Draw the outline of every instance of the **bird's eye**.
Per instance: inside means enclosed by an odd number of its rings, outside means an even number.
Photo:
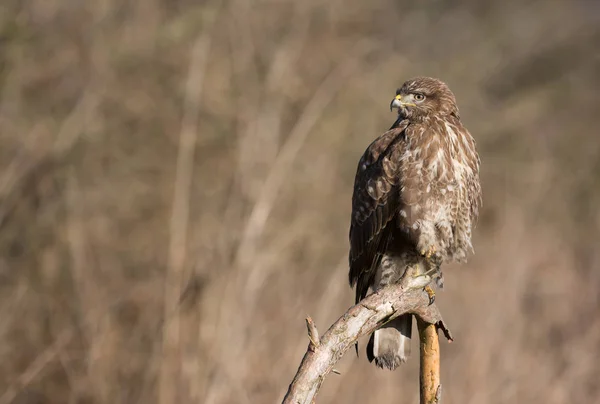
[[[415,94],[414,96],[415,100],[419,101],[423,101],[425,98],[426,97],[422,94]]]

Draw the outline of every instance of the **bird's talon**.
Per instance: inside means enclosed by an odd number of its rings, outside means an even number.
[[[428,294],[429,298],[429,305],[433,304],[435,300],[435,293],[431,287],[430,286],[426,286],[424,289],[427,294]]]
[[[429,259],[435,254],[436,250],[434,246],[431,246],[426,249],[422,249],[420,253],[420,254],[428,259]]]

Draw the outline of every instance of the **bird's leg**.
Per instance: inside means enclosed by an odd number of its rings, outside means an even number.
[[[413,275],[409,276],[405,284],[407,288],[412,289],[422,289],[428,294],[429,298],[429,304],[433,303],[435,299],[435,293],[429,285],[432,281],[432,277],[426,273],[422,274]]]
[[[425,248],[420,251],[420,254],[424,257],[428,259],[430,259],[436,252],[436,250],[434,246],[430,246],[427,248]]]
[[[430,305],[434,303],[435,301],[435,291],[430,287],[432,286],[427,285],[424,289],[425,291],[428,295],[429,299],[429,303]]]
[[[412,277],[416,278],[420,278],[420,280],[415,279],[415,283],[420,284],[422,283],[425,284],[424,291],[428,294],[430,303],[431,305],[435,300],[435,291],[431,288],[430,283],[432,279],[435,274],[439,274],[439,278],[441,275],[440,269],[441,265],[441,261],[440,257],[436,254],[436,250],[434,246],[430,246],[427,248],[422,250],[421,254],[425,259],[427,269],[424,273],[420,274],[416,274]]]
[[[409,289],[422,289],[428,285],[432,280],[430,275],[422,272],[422,264],[416,263],[407,267],[407,272],[403,278],[405,287]]]
[[[423,256],[426,263],[426,269],[427,269],[423,275],[428,275],[432,276],[433,274],[440,273],[440,269],[442,262],[441,256],[437,252],[435,246],[431,246],[421,251],[421,255]]]

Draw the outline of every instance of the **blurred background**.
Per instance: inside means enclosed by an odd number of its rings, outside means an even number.
[[[600,245],[600,110],[600,5],[592,0],[509,1],[305,1],[75,0],[3,0],[0,5],[0,404],[69,403],[275,403],[281,400],[308,345],[304,317],[310,313],[322,333],[354,302],[347,280],[347,257],[351,191],[357,162],[367,145],[395,121],[388,107],[397,87],[415,75],[430,75],[446,81],[457,97],[463,120],[476,139],[481,156],[484,206],[474,240],[476,252],[467,265],[451,265],[444,270],[446,286],[436,300],[455,335],[455,344],[442,343],[442,379],[445,403],[539,403],[600,402]],[[359,359],[349,351],[323,385],[318,403],[416,403],[418,399],[418,358],[394,372],[382,371],[367,363],[362,340]]]

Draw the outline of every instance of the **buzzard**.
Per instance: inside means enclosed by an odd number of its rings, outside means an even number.
[[[461,122],[454,94],[444,82],[430,77],[419,77],[406,81],[398,90],[389,108],[398,108],[398,117],[390,129],[371,143],[359,160],[353,193],[350,231],[349,278],[351,286],[356,286],[356,303],[367,295],[369,288],[375,291],[387,285],[399,282],[403,276],[423,277],[425,288],[432,300],[435,295],[429,284],[431,279],[438,287],[442,287],[441,264],[450,261],[465,262],[468,252],[472,252],[471,231],[477,219],[481,201],[479,174],[480,161],[473,138]],[[405,314],[386,324],[371,335],[367,348],[367,357],[379,367],[393,370],[409,358],[413,315]]]

